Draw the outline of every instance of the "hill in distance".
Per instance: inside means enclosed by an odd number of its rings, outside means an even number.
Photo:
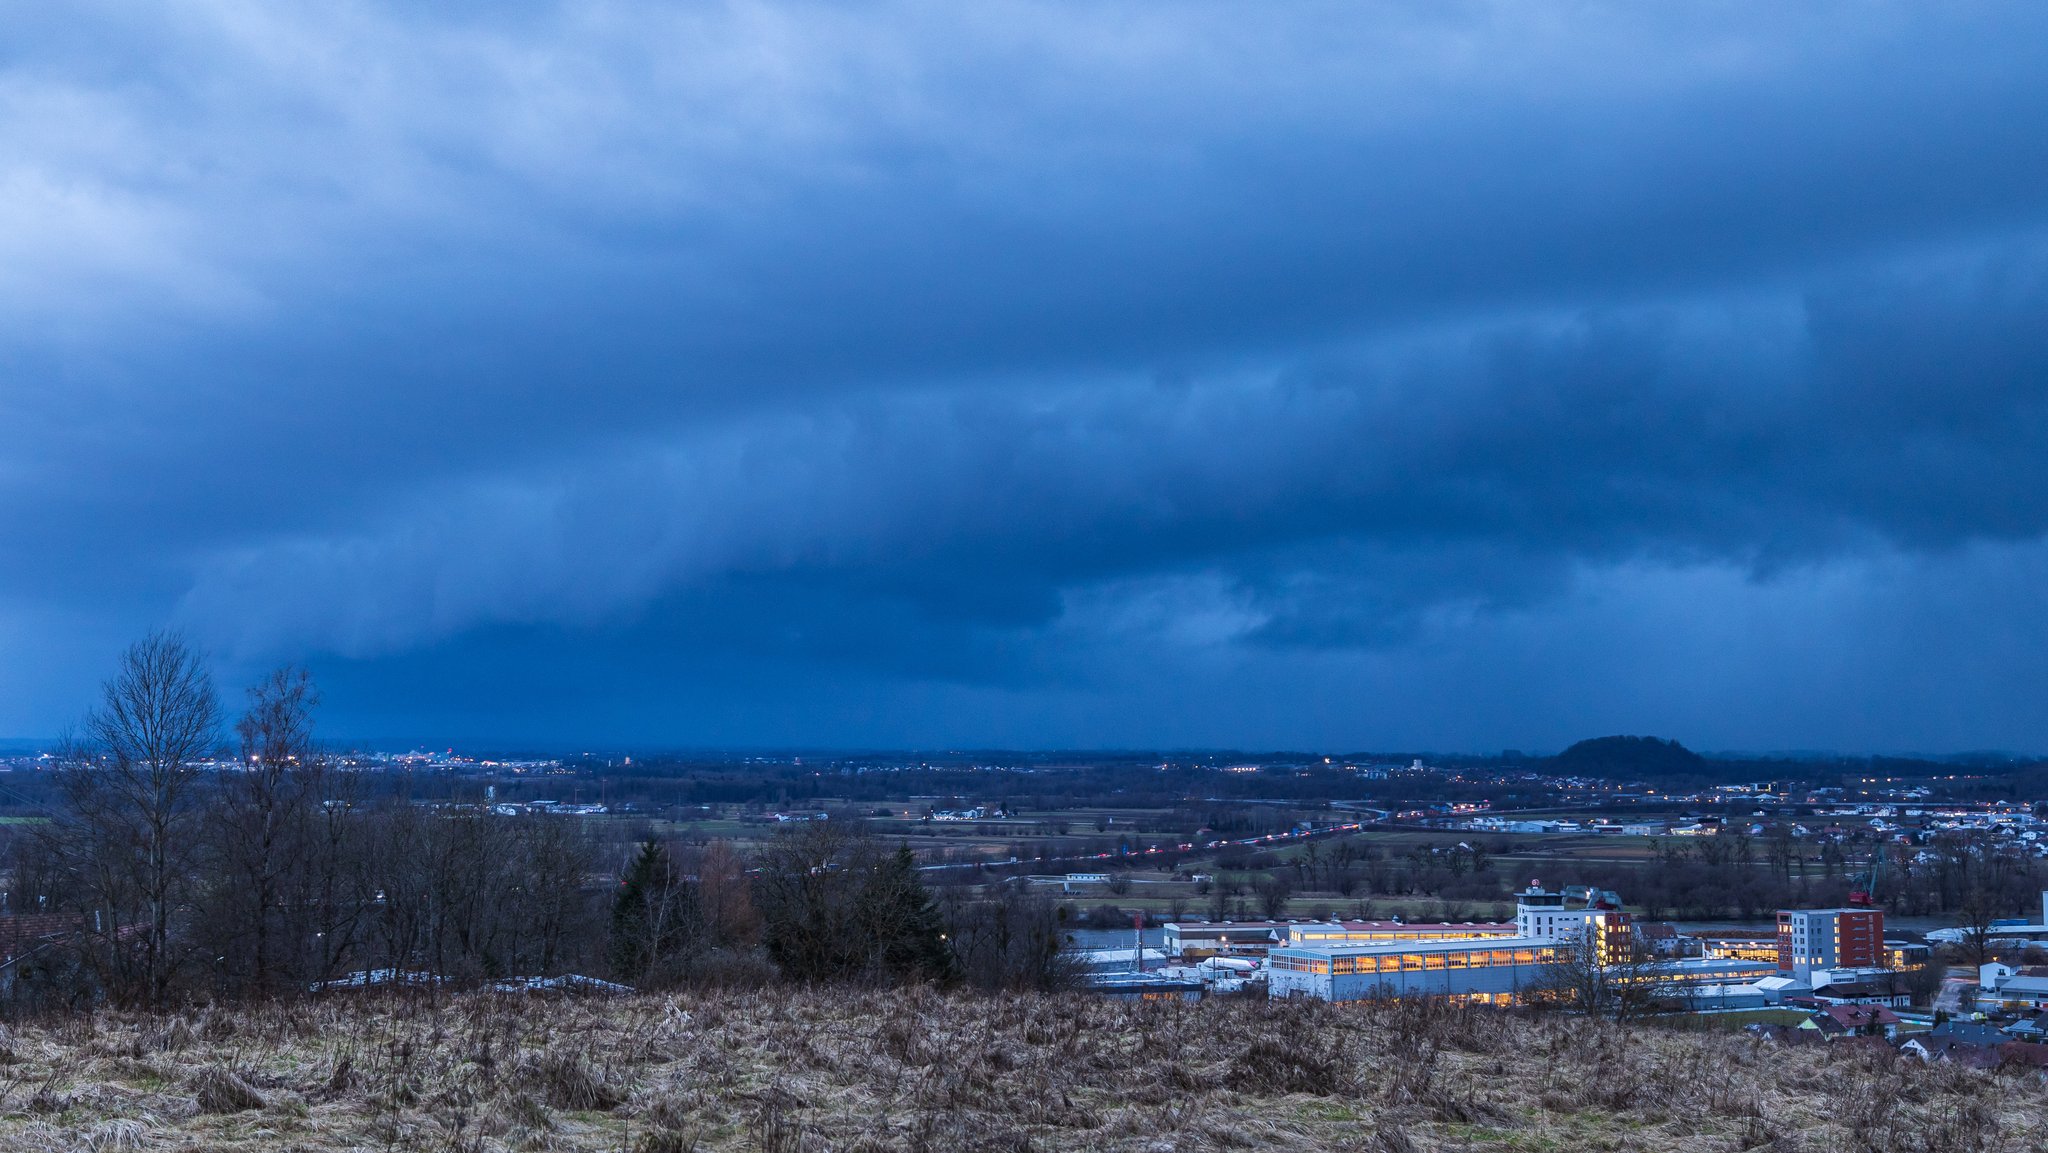
[[[1550,768],[1557,773],[1620,780],[1670,781],[1705,778],[1712,773],[1708,760],[1676,741],[1650,736],[1622,736],[1616,735],[1579,741],[1550,759]]]

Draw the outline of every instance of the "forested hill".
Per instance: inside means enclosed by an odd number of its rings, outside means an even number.
[[[1721,774],[1704,758],[1676,741],[1649,736],[1606,736],[1577,742],[1550,760],[1550,770],[1560,775],[1581,776],[1621,781],[1641,781],[1660,784],[1706,783]]]
[[[1557,775],[1591,777],[1618,782],[1643,783],[1659,789],[1684,790],[1722,784],[1803,782],[1814,787],[1879,780],[1940,782],[1942,795],[1960,798],[2007,799],[2041,795],[2043,782],[2048,782],[2048,764],[2037,758],[1988,753],[1933,757],[1806,754],[1757,756],[1735,754],[1703,755],[1670,738],[1615,735],[1583,740],[1542,762],[1546,770]]]

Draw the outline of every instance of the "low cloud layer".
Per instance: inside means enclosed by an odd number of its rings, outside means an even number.
[[[78,707],[122,635],[168,621],[204,640],[231,676],[276,660],[310,660],[330,685],[331,723],[352,733],[723,743],[1547,745],[1594,731],[1664,731],[1710,747],[2042,747],[2042,544],[2048,525],[2048,190],[2042,15],[2023,5],[1965,5],[1935,22],[1906,7],[1547,10],[1479,3],[1415,12],[1318,5],[1086,8],[827,5],[333,7],[306,14],[195,4],[151,22],[30,19],[0,71],[0,123],[19,144],[0,164],[0,430],[0,730],[51,732]]]

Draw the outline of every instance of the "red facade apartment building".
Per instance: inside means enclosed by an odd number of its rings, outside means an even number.
[[[1804,974],[1816,969],[1883,967],[1888,960],[1883,941],[1883,911],[1871,908],[1838,908],[1815,910],[1781,910],[1778,915],[1778,967],[1782,971]]]

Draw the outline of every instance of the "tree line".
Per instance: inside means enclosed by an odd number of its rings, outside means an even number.
[[[750,855],[725,842],[678,846],[650,836],[621,854],[576,817],[500,814],[484,804],[427,803],[366,788],[363,774],[338,769],[315,740],[316,688],[303,669],[280,668],[249,688],[240,714],[228,717],[204,660],[176,634],[155,634],[127,649],[92,710],[59,750],[48,821],[10,830],[0,942],[0,1002],[15,1011],[112,1004],[158,1007],[183,1001],[294,997],[359,985],[471,985],[512,977],[586,974],[651,988],[697,982],[965,983],[988,988],[1058,988],[1070,983],[1061,911],[1016,884],[938,898],[925,886],[907,848],[892,849],[854,821],[807,822]]]

